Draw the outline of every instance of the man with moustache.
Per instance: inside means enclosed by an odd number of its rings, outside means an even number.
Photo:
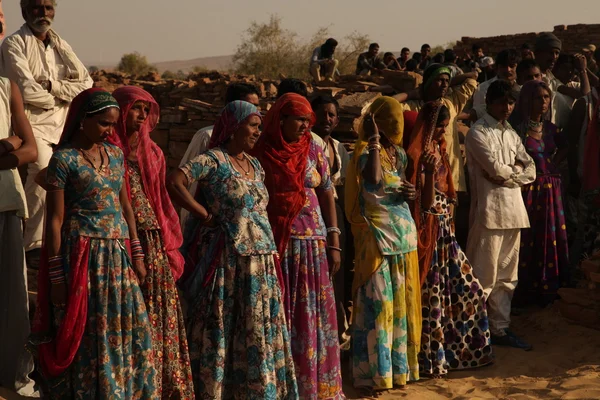
[[[22,93],[26,114],[30,121],[38,149],[38,160],[28,165],[25,189],[29,218],[26,224],[24,238],[28,261],[38,259],[42,241],[45,201],[45,191],[33,181],[37,174],[48,165],[52,152],[52,146],[58,143],[70,104],[74,97],[84,90],[92,87],[93,82],[85,67],[77,57],[72,49],[52,28],[57,4],[55,0],[21,0],[20,5],[25,22],[19,30],[5,39],[1,46],[0,65],[0,74],[17,83]]]

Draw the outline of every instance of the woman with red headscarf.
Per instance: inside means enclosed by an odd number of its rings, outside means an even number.
[[[224,108],[214,128],[208,151],[193,159],[169,177],[168,187],[173,199],[198,219],[200,232],[195,236],[198,241],[199,262],[185,282],[189,300],[188,333],[196,397],[204,399],[297,399],[298,393],[283,304],[279,265],[276,259],[276,247],[266,210],[269,197],[264,181],[264,172],[256,158],[248,155],[260,136],[261,117],[256,107],[246,101],[233,101]],[[194,180],[199,182],[196,200],[192,197],[187,188]]]
[[[180,400],[193,399],[193,393],[189,355],[183,317],[175,283],[183,271],[183,258],[178,250],[182,242],[182,236],[177,214],[172,204],[165,186],[166,172],[166,163],[162,150],[150,139],[150,134],[156,126],[159,116],[159,106],[151,95],[143,89],[131,85],[114,90],[113,95],[119,104],[121,113],[115,129],[115,134],[108,138],[110,142],[120,147],[125,156],[125,184],[136,220],[136,225],[147,272],[146,279],[141,285],[151,324],[158,394],[159,398],[170,399],[174,396]]]
[[[38,304],[32,331],[39,337],[39,363],[48,387],[50,399],[157,399],[150,324],[139,283],[143,282],[146,274],[134,217],[123,178],[125,173],[123,153],[119,148],[106,142],[119,118],[119,105],[109,93],[101,89],[89,89],[77,96],[71,104],[61,139],[50,161],[45,177],[47,196],[46,226],[38,282]],[[125,249],[131,243],[131,258]]]
[[[343,399],[336,311],[332,279],[340,264],[339,231],[328,162],[322,149],[311,138],[310,129],[316,118],[307,99],[297,94],[289,93],[280,97],[267,114],[264,125],[264,133],[256,147],[255,152],[265,171],[265,181],[270,198],[267,210],[281,262],[285,292],[285,307],[290,332],[300,398],[313,399]]]
[[[418,232],[418,249],[422,302],[422,325],[421,348],[418,358],[421,375],[437,378],[444,376],[448,371],[482,366],[492,362],[489,326],[482,286],[474,275],[470,264],[456,239],[451,208],[457,202],[445,140],[445,133],[450,120],[450,111],[441,102],[429,102],[424,105],[418,115],[408,152],[409,161],[407,171],[408,180],[417,188],[417,197],[411,208]]]

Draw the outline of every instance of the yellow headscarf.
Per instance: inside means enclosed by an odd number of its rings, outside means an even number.
[[[345,191],[345,213],[351,225],[355,241],[355,271],[352,291],[354,296],[359,288],[366,283],[379,268],[383,260],[374,235],[370,230],[367,222],[361,212],[359,200],[362,178],[359,163],[360,157],[366,148],[368,139],[363,126],[365,115],[372,113],[381,135],[385,135],[390,142],[398,146],[402,145],[404,129],[403,107],[396,99],[384,96],[375,100],[361,120],[358,131],[359,137],[356,141],[352,159],[347,169]],[[381,163],[391,169],[388,159],[380,154]]]

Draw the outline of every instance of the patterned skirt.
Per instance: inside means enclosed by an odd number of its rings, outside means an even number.
[[[539,176],[534,183],[523,187],[523,195],[530,221],[530,228],[522,230],[519,270],[519,284],[516,290],[515,297],[525,303],[539,302],[545,304],[556,299],[558,290],[563,284],[568,282],[569,264],[569,253],[564,208],[563,209],[561,178],[551,176]]]
[[[422,304],[423,326],[419,362],[421,374],[434,375],[444,375],[450,370],[457,370],[485,366],[493,361],[488,320],[483,289],[474,274],[472,268],[463,251],[458,244],[450,216],[446,214],[437,214],[438,226],[437,247],[435,248],[430,269],[422,286]],[[436,195],[433,208],[439,210],[449,210],[446,196]]]
[[[188,400],[194,398],[191,369],[184,321],[177,290],[165,252],[162,239],[159,230],[143,230],[138,232],[145,256],[145,264],[147,271],[146,281],[141,285],[151,325],[157,383],[158,399],[173,399]]]
[[[282,270],[286,286],[285,301],[291,334],[292,350],[298,383],[300,399],[343,399],[342,383],[335,298],[333,286],[330,277],[326,252],[326,240],[296,239],[292,238],[288,244],[282,264]]]
[[[352,373],[355,388],[365,387],[382,390],[404,385],[409,381],[419,380],[419,368],[417,358],[421,328],[418,255],[416,250],[406,254],[384,256],[382,264],[367,283],[359,288],[354,301],[352,332]]]
[[[155,384],[155,371],[149,322],[141,290],[121,241],[117,240],[89,238],[89,257],[82,262],[87,262],[88,278],[88,298],[86,327],[79,349],[71,365],[63,375],[48,380],[49,399],[116,399],[120,400],[139,399],[158,399]],[[78,238],[66,238],[62,251],[71,256],[64,258],[68,261],[82,258],[70,253],[79,247],[84,255],[85,248],[74,243]],[[60,309],[54,308],[55,326],[60,324],[62,313]],[[68,277],[68,271],[74,267],[67,264],[65,269]]]
[[[190,305],[188,319],[188,338],[196,398],[201,399],[267,399],[271,400],[298,399],[298,391],[282,299],[273,255],[239,256],[232,247],[226,246],[220,252],[216,269],[207,273],[204,282],[199,282],[203,287],[196,290],[198,296]]]

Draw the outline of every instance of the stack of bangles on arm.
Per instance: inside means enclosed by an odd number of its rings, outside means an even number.
[[[374,135],[369,138],[367,149],[369,153],[370,152],[374,150],[380,151],[381,150],[381,146],[379,143],[379,141],[380,135]]]
[[[328,226],[327,231],[328,234],[333,232],[339,234],[337,235],[341,235],[341,230],[337,227],[329,227]],[[342,252],[342,249],[338,247],[328,245],[327,248],[341,252]]]
[[[212,214],[208,213],[206,218],[203,219],[202,224],[206,224],[210,222],[212,220],[213,216]]]
[[[144,259],[144,255],[142,247],[139,239],[134,239],[130,241],[130,242],[132,258],[134,261],[138,260],[142,260]]]
[[[65,276],[64,272],[62,256],[55,256],[48,259],[49,277],[51,284],[60,284],[65,282]]]

